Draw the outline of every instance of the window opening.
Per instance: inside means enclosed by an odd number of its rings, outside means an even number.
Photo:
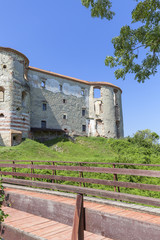
[[[63,119],[67,119],[67,115],[65,113],[63,116]]]
[[[85,109],[82,109],[82,116],[85,116]]]
[[[93,97],[96,98],[101,98],[101,89],[99,88],[94,88],[94,92]]]
[[[3,118],[4,116],[4,114],[2,112],[0,115],[0,118]]]
[[[81,95],[84,96],[85,94],[85,89],[83,88],[81,88]]]
[[[62,93],[62,85],[60,83],[59,88],[59,89]]]
[[[41,128],[45,129],[46,127],[46,121],[41,121]]]
[[[0,102],[4,102],[4,88],[2,87],[0,87]]]
[[[102,105],[102,101],[99,105],[100,114],[101,113],[103,112]]]
[[[22,107],[26,107],[27,94],[24,90],[22,93]]]
[[[6,69],[8,67],[5,65],[3,65],[3,69]]]
[[[41,83],[41,87],[44,88],[45,88],[45,83],[44,79]]]
[[[43,111],[46,111],[47,109],[47,104],[45,103],[43,103],[42,108]]]
[[[66,103],[66,99],[63,99],[63,103]]]
[[[82,125],[82,132],[86,132],[86,125]]]
[[[117,102],[118,98],[117,100],[117,94],[118,90],[116,89],[112,90],[114,91],[114,106],[117,106],[118,104],[118,100]]]

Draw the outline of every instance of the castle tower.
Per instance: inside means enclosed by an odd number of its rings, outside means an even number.
[[[90,88],[89,105],[89,131],[88,135],[91,136],[101,136],[109,138],[119,138],[123,137],[123,118],[122,114],[121,93],[121,89],[114,85],[109,83],[104,83],[100,82],[102,83],[97,83],[93,84]]]
[[[0,47],[0,145],[12,146],[20,143],[22,138],[28,137],[29,132],[30,128],[30,98],[29,87],[27,79],[27,75],[26,72],[28,67],[29,61],[23,54],[13,49]]]

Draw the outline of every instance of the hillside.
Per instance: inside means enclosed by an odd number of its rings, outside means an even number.
[[[58,138],[51,141],[48,141],[43,144],[29,139],[27,139],[19,145],[14,147],[0,147],[0,160],[40,160],[47,161],[51,160],[64,161],[70,161],[105,162],[119,162],[160,164],[160,149],[159,144],[153,143],[153,139],[138,139],[134,137],[132,138],[129,137],[124,139],[110,139],[90,137],[77,137],[75,143],[72,142],[67,139],[63,138]],[[155,184],[159,184],[159,179],[155,178],[132,176],[119,175],[118,178],[119,181],[137,182]],[[146,191],[135,189],[127,189],[121,188],[121,192],[137,194],[140,194],[145,196],[160,197],[160,194],[157,192]],[[110,174],[88,173],[84,173],[84,177],[105,179],[112,180],[114,175]],[[113,187],[91,184],[87,184],[87,186],[92,187],[109,190],[113,189]],[[64,171],[63,173],[57,170],[57,175],[78,176],[79,173],[73,173]],[[34,173],[40,173],[45,174],[46,170],[34,170]],[[156,167],[143,167],[143,169],[149,169],[158,170]],[[130,168],[135,168],[135,166],[127,166]],[[46,173],[52,174],[52,172],[48,172]],[[26,174],[29,170],[26,169]],[[5,170],[10,171],[9,168]],[[101,164],[96,166],[102,166]],[[137,165],[136,168],[140,168]]]
[[[77,137],[75,143],[72,142],[67,139],[63,138],[58,138],[51,141],[45,142],[44,144],[28,139],[27,139],[18,146],[10,147],[0,147],[0,159],[5,160],[51,160],[74,161],[92,161],[119,162],[142,163],[154,163],[152,164],[160,163],[160,149],[158,144],[154,144],[148,145],[144,144],[140,144],[134,141],[133,142],[133,138],[120,139],[110,139],[90,137]]]

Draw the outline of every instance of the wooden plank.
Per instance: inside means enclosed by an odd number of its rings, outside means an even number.
[[[35,187],[51,189],[64,191],[82,194],[85,194],[90,195],[103,197],[113,199],[121,200],[126,201],[139,203],[156,206],[160,206],[160,199],[148,197],[145,197],[136,195],[121,193],[96,189],[87,188],[72,186],[60,184],[52,183],[50,183],[26,180],[18,179],[4,178],[3,177],[2,182],[15,184],[27,186],[31,186]]]
[[[60,166],[42,165],[34,165],[34,169],[40,169],[44,170],[46,169],[57,170],[76,171],[87,172],[106,173],[115,174],[130,175],[141,176],[156,177],[160,177],[160,171],[146,170],[130,169],[114,168],[92,167],[73,166]],[[5,167],[24,168],[33,168],[33,165],[29,164],[0,164],[0,168]]]
[[[76,199],[75,214],[74,212],[73,226],[71,240],[84,240],[84,217],[83,210],[84,212],[83,205],[83,196],[82,194],[78,194]]]
[[[156,167],[160,167],[160,164],[138,164],[128,163],[124,163],[108,162],[83,162],[77,161],[79,162],[67,161],[46,161],[50,163],[51,163],[55,162],[53,163],[62,163],[60,164],[65,163],[80,164],[93,164],[94,166],[94,164],[98,165],[96,164],[105,165],[113,165],[113,164],[117,165],[132,166],[141,166]],[[16,162],[31,162],[31,160],[13,160]],[[32,162],[43,163],[45,163],[45,161],[32,160]],[[12,162],[12,160],[0,160],[0,162]]]
[[[159,240],[160,238],[160,226],[150,223],[144,222],[142,221],[129,218],[120,216],[113,214],[111,214],[100,212],[86,208],[85,209],[85,230],[96,234],[101,234],[102,236],[110,238],[116,240],[151,240],[151,239],[155,240]]]
[[[16,173],[0,171],[0,174],[8,176],[8,175],[25,177],[34,178],[38,178],[54,180],[70,181],[75,182],[89,183],[98,184],[109,186],[114,186],[128,188],[134,188],[144,190],[156,191],[160,191],[160,187],[159,185],[145,184],[135,183],[115,181],[99,179],[86,178],[74,177],[70,177],[54,175],[35,174],[26,173],[22,173],[16,172]]]
[[[115,214],[104,213],[100,211],[96,211],[91,209],[85,208],[85,230],[95,234],[99,234],[106,237],[116,240],[149,240],[153,239],[155,240],[159,240],[160,232],[160,225],[156,224],[149,223],[142,221],[129,218],[123,216],[119,216]],[[8,203],[14,208],[28,212],[30,212],[35,215],[40,216],[59,221],[60,223],[64,223],[71,226],[73,222],[74,207],[68,204],[55,202],[54,201],[42,199],[15,193],[10,191],[5,191],[5,195],[6,195],[8,199]],[[63,215],[60,217],[61,213]]]
[[[39,237],[27,232],[25,232],[23,231],[8,225],[9,224],[2,223],[0,226],[0,235],[3,239],[8,240],[46,240],[45,238]]]
[[[6,205],[16,209],[22,211],[26,212],[52,220],[71,226],[72,226],[73,222],[74,211],[75,209],[74,205],[70,205],[65,203],[58,202],[41,198],[34,197],[16,193],[9,191],[5,190],[5,203]]]

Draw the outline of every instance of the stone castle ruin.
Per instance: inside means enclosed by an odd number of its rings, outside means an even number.
[[[43,140],[50,139],[63,134],[67,134],[71,136],[100,136],[108,138],[118,138],[123,137],[123,123],[121,97],[122,92],[120,88],[110,83],[104,82],[89,82],[51,72],[32,67],[29,66],[29,61],[27,57],[21,53],[13,49],[9,48],[0,47],[0,146],[11,146],[19,144],[23,139],[28,138]]]

